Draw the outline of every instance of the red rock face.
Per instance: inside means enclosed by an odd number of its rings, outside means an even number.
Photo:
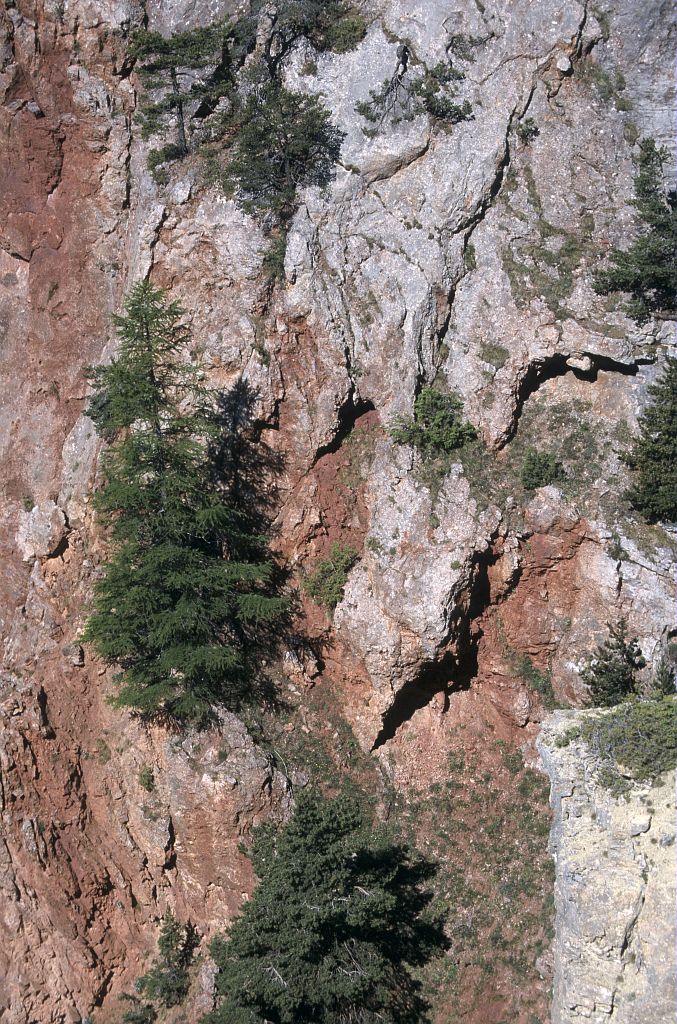
[[[487,299],[461,264],[461,237],[490,207],[509,119],[532,92],[546,55],[526,66],[520,38],[507,55],[480,54],[489,83],[499,67],[512,69],[480,116],[494,117],[478,146],[447,136],[407,141],[405,154],[370,155],[359,186],[342,179],[330,200],[310,197],[290,240],[288,281],[271,295],[259,276],[265,240],[259,226],[221,196],[200,186],[198,161],[188,160],[164,192],[145,173],[146,150],[132,129],[136,81],[124,61],[124,24],[137,11],[134,3],[70,0],[64,5],[23,1],[0,12],[0,623],[4,644],[0,697],[0,1012],[3,1024],[61,1024],[95,1015],[98,1024],[119,1020],[118,997],[146,967],[165,907],[192,921],[205,939],[231,919],[256,882],[239,846],[259,820],[289,813],[288,782],[232,715],[209,732],[178,736],[160,723],[147,730],[108,704],[115,682],[78,644],[95,573],[106,543],[87,509],[87,494],[95,479],[97,441],[82,414],[86,393],[84,368],[107,357],[114,346],[112,320],[130,283],[147,272],[185,305],[213,384],[225,387],[242,375],[255,387],[263,437],[284,464],[275,483],[275,550],[291,568],[295,587],[337,540],[362,556],[347,586],[346,612],[333,618],[301,593],[295,639],[271,671],[298,704],[286,728],[301,729],[312,701],[328,694],[367,751],[375,745],[371,769],[407,801],[448,778],[448,757],[462,744],[481,758],[487,734],[535,760],[533,741],[544,713],[539,697],[514,667],[519,655],[552,672],[557,697],[581,699],[574,658],[590,650],[608,618],[629,608],[650,655],[662,633],[665,572],[636,548],[621,570],[606,552],[611,533],[558,496],[539,491],[516,531],[495,508],[478,508],[462,477],[451,473],[435,504],[416,476],[414,454],[389,443],[392,418],[411,409],[416,381],[444,374],[441,337],[456,346],[447,369],[491,442],[506,438],[527,371],[570,345],[574,359],[591,346],[633,366],[625,341],[567,320],[573,339],[565,343],[549,309],[509,306],[508,276],[493,264],[501,245],[483,237]],[[553,399],[591,398],[596,426],[612,415],[632,423],[644,385],[629,374],[592,381],[561,377]],[[505,976],[488,986],[480,1005],[470,992],[458,1013],[474,1024],[499,1024],[511,1004]],[[511,363],[491,377],[478,342],[497,335],[490,317],[508,315]],[[558,18],[546,18],[556,54],[575,51],[577,6],[552,2]],[[209,977],[199,976],[187,1012],[192,1022],[211,1004]],[[149,16],[183,24],[183,6],[148,4]],[[450,274],[458,278],[456,334],[450,322]],[[529,983],[545,1015],[548,979]],[[561,163],[535,156],[542,176]],[[463,195],[447,193],[449,178],[463,182]],[[152,790],[140,784],[142,768],[153,771]],[[561,124],[549,125],[559,154]],[[622,126],[614,125],[613,146],[622,147]],[[478,164],[455,164],[479,151]],[[619,188],[631,178],[629,156]],[[485,767],[500,767],[495,750]],[[558,179],[557,195],[572,191]]]

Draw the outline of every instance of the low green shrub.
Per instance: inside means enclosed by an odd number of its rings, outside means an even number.
[[[527,654],[515,654],[512,664],[515,671],[526,683],[529,687],[536,691],[540,696],[544,707],[550,711],[559,705],[552,686],[552,678],[550,672],[543,672],[538,669]]]
[[[367,29],[366,19],[359,13],[346,14],[330,24],[323,34],[321,44],[318,48],[341,54],[354,50],[365,37]]]
[[[655,784],[665,772],[675,768],[677,760],[677,704],[673,697],[660,700],[626,702],[607,714],[586,716],[578,727],[565,733],[558,745],[565,746],[574,739],[580,739],[601,756],[603,763],[597,779],[618,795],[628,790],[629,784],[626,775],[637,781]]]
[[[313,600],[331,609],[335,608],[341,600],[349,572],[358,559],[358,555],[354,548],[333,542],[330,549],[329,557],[317,563],[314,569],[305,580],[303,585],[306,592]]]
[[[525,454],[520,475],[522,485],[527,490],[533,490],[554,483],[563,478],[563,468],[556,455],[550,452],[539,451],[534,448],[528,448]]]
[[[149,765],[144,764],[139,771],[138,778],[139,785],[148,792],[152,792],[155,787],[155,782],[153,770]]]
[[[529,117],[519,123],[516,129],[516,133],[518,137],[525,145],[529,145],[533,140],[539,136],[540,132],[538,126],[533,118]]]
[[[396,443],[412,445],[418,449],[425,460],[448,454],[476,438],[476,432],[473,426],[462,418],[463,404],[458,396],[444,393],[430,386],[425,386],[415,399],[413,417],[400,417],[395,423],[391,431],[391,436]]]
[[[166,184],[168,180],[168,174],[165,168],[166,164],[173,162],[182,158],[186,154],[178,144],[170,143],[158,148],[154,148],[150,150],[147,159],[147,167],[157,184]]]

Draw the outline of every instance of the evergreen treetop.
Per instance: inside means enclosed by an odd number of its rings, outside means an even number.
[[[582,674],[582,678],[589,688],[591,703],[596,706],[614,706],[633,694],[637,689],[636,673],[646,665],[636,639],[629,638],[627,620],[622,616],[615,624],[608,623],[609,636],[596,650]]]
[[[204,1019],[202,1024],[233,1024],[237,1022],[288,1024],[413,1024],[427,1019],[426,1005],[411,969],[422,965],[446,945],[440,925],[425,914],[431,897],[421,887],[432,875],[432,866],[389,839],[385,831],[372,831],[360,810],[343,795],[330,800],[306,791],[298,799],[291,821],[278,832],[265,827],[254,837],[253,864],[262,881],[225,938],[216,938],[211,949],[220,970],[217,979],[220,1007]]]
[[[677,522],[677,358],[668,357],[663,373],[648,390],[651,401],[639,419],[639,432],[624,460],[633,471],[633,482],[626,495],[632,505],[650,521]]]
[[[596,274],[593,283],[595,291],[600,294],[618,291],[629,293],[632,299],[626,304],[626,311],[641,324],[652,315],[674,317],[677,313],[677,191],[667,190],[664,183],[664,163],[668,155],[666,148],[658,148],[652,138],[640,142],[639,170],[634,183],[634,197],[630,202],[636,209],[645,229],[638,239],[626,250],[614,250],[611,254],[611,267]]]
[[[214,109],[218,100],[227,90],[230,80],[225,64],[227,56],[224,24],[216,23],[209,26],[175,33],[167,38],[156,31],[138,30],[132,37],[129,53],[137,62],[138,71],[147,92],[139,117],[144,138],[164,131],[166,114],[173,115],[176,129],[176,143],[164,155],[168,158],[183,157],[189,152],[186,130],[185,105],[190,100],[207,101],[210,109]],[[198,78],[196,72],[211,67],[211,74]],[[160,97],[151,100],[148,95],[149,91],[161,91]]]
[[[261,537],[250,533],[246,515],[233,505],[214,474],[209,453],[217,432],[213,398],[202,382],[198,368],[180,359],[188,337],[179,305],[165,302],[164,293],[146,282],[135,286],[126,304],[126,315],[116,320],[121,342],[120,355],[111,365],[91,371],[94,393],[88,411],[103,436],[113,440],[102,458],[103,483],[93,501],[108,528],[113,552],[94,588],[94,609],[82,637],[104,661],[120,669],[117,703],[149,716],[161,711],[182,720],[204,721],[215,702],[236,706],[252,683],[257,646],[269,623],[280,620],[287,603],[273,592],[274,568]]]

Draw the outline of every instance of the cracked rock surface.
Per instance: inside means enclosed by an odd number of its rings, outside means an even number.
[[[0,624],[5,672],[0,683],[0,975],[0,1020],[9,1024],[54,1024],[83,1020],[99,1005],[114,1021],[118,996],[141,971],[166,906],[191,919],[206,938],[235,912],[254,880],[237,846],[256,820],[289,808],[286,781],[233,718],[183,746],[161,731],[148,733],[108,705],[114,679],[78,647],[93,580],[106,551],[89,504],[100,444],[87,417],[84,367],[110,359],[116,344],[112,320],[131,284],[146,274],[186,308],[196,348],[214,386],[227,388],[243,376],[255,392],[263,439],[283,464],[276,492],[275,546],[298,582],[336,539],[360,553],[333,619],[306,600],[302,628],[322,649],[321,659],[291,642],[274,671],[280,684],[332,688],[364,751],[377,747],[397,779],[415,773],[416,761],[390,741],[404,724],[408,751],[423,742],[422,720],[431,719],[430,774],[444,774],[442,737],[462,714],[479,722],[484,706],[528,748],[544,711],[506,654],[507,647],[551,671],[556,696],[580,699],[580,662],[604,636],[607,622],[625,613],[650,665],[658,662],[672,618],[673,536],[630,517],[621,499],[628,477],[618,451],[636,424],[675,328],[666,322],[638,327],[591,287],[592,272],[609,247],[628,244],[637,232],[630,199],[638,136],[672,140],[674,25],[668,0],[616,0],[602,7],[572,0],[373,1],[368,35],[352,54],[316,54],[317,74],[304,73],[305,52],[296,53],[285,73],[293,87],[321,93],[345,139],[335,179],[327,191],[307,190],[289,231],[284,279],[271,294],[260,276],[267,243],[260,225],[205,182],[193,156],[172,169],[168,186],[156,186],[146,168],[147,147],[134,122],[139,82],[125,58],[125,34],[146,12],[149,28],[164,32],[226,16],[237,6],[225,0],[21,0],[0,11],[0,390],[12,399],[0,406]],[[457,98],[471,102],[474,117],[446,131],[420,116],[368,136],[354,106],[393,72],[401,40],[430,68],[459,33],[475,40]],[[418,386],[433,380],[461,394],[466,413],[495,459],[488,478],[457,461],[437,489],[426,482],[416,453],[389,440],[394,417],[411,413]],[[518,453],[530,445],[577,450],[575,467],[564,484],[520,493]],[[154,769],[157,790],[146,795],[136,781],[144,764]],[[532,117],[539,133],[527,144],[516,129]],[[552,1014],[568,1013],[561,974]],[[642,831],[622,841],[631,848],[646,841]],[[660,954],[645,938],[644,963]],[[660,1022],[645,1002],[642,1021]]]
[[[668,1024],[674,1017],[675,993],[673,962],[675,943],[675,861],[674,772],[665,774],[658,786],[634,784],[627,798],[615,798],[597,782],[598,756],[578,740],[558,749],[556,740],[576,723],[579,712],[557,712],[549,721],[540,737],[539,748],[551,781],[554,816],[551,845],[556,865],[556,933],[554,952],[553,1024],[618,1022],[624,1024],[645,1021]]]

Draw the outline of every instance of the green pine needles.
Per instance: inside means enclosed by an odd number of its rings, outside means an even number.
[[[260,215],[271,215],[275,224],[287,226],[296,210],[298,188],[310,185],[325,187],[331,180],[344,136],[331,122],[329,112],[317,97],[293,93],[266,75],[250,75],[249,92],[227,121],[233,134],[229,155],[219,179],[225,192],[239,197],[240,203],[247,212]]]
[[[629,638],[626,618],[621,618],[616,624],[608,623],[609,633],[608,638],[598,646],[594,655],[582,673],[583,681],[589,686],[591,703],[596,706],[610,707],[618,704],[636,693],[638,688],[637,672],[646,666],[646,662],[635,638]]]
[[[135,285],[126,304],[126,315],[115,319],[121,342],[119,357],[109,365],[90,371],[94,392],[88,411],[102,436],[111,442],[102,459],[103,484],[95,496],[95,507],[110,530],[111,556],[94,587],[94,609],[82,637],[107,664],[118,667],[120,687],[115,703],[150,717],[160,712],[181,721],[205,722],[214,703],[237,707],[252,687],[257,640],[285,614],[286,602],[274,592],[274,568],[261,537],[248,533],[246,513],[232,503],[214,471],[209,452],[219,436],[214,397],[204,385],[198,367],[180,360],[190,335],[182,322],[183,310],[148,282]]]
[[[363,1024],[413,1024],[427,1020],[427,1006],[414,973],[447,945],[440,924],[430,912],[431,894],[424,889],[434,873],[433,865],[391,840],[383,830],[374,831],[354,800],[343,795],[330,800],[307,790],[299,796],[291,821],[277,833],[265,826],[256,832],[252,859],[261,883],[224,938],[216,938],[210,948],[220,970],[216,980],[220,1007],[203,1019],[202,1024]]]
[[[397,63],[393,75],[381,83],[380,88],[369,90],[369,99],[360,101],[355,106],[355,110],[372,126],[363,128],[364,134],[371,138],[388,120],[393,126],[421,115],[428,115],[434,124],[438,124],[447,129],[454,124],[473,119],[471,104],[467,101],[456,103],[457,86],[466,76],[453,63],[454,56],[468,62],[474,59],[473,49],[479,41],[456,34],[450,41],[448,58],[430,68],[423,67],[422,71],[412,77],[411,70],[413,56],[406,44],[402,42],[397,51]]]
[[[285,62],[300,45],[312,47],[318,52],[344,53],[355,48],[366,35],[367,22],[346,0],[326,4],[320,0],[279,0],[273,5],[253,0],[247,12],[234,19],[165,36],[142,28],[133,34],[128,55],[135,61],[144,91],[138,117],[144,138],[161,136],[165,143],[148,154],[148,167],[158,185],[168,184],[170,164],[194,153],[202,161],[205,181],[218,185],[247,212],[258,217],[271,244],[262,268],[270,281],[282,276],[287,233],[300,202],[299,189],[309,186],[326,187],[332,180],[345,134],[334,125],[322,98],[289,89],[283,75]]]
[[[555,483],[563,478],[563,467],[555,454],[551,452],[540,451],[530,446],[526,451],[520,473],[520,479],[525,490],[529,491]]]
[[[598,273],[592,283],[597,293],[624,292],[631,296],[624,309],[639,323],[645,322],[653,315],[672,317],[677,313],[677,191],[666,189],[664,183],[664,163],[668,156],[667,149],[657,147],[654,140],[649,138],[640,142],[639,171],[634,183],[634,197],[631,201],[646,229],[628,250],[614,250],[611,255],[611,267]]]
[[[217,23],[209,26],[175,33],[169,37],[142,29],[133,34],[129,54],[136,61],[140,77],[145,89],[144,101],[141,106],[139,120],[144,138],[166,133],[168,121],[174,123],[175,139],[160,148],[151,150],[147,165],[159,183],[165,183],[168,177],[161,167],[168,162],[185,157],[189,151],[189,141],[187,131],[187,111],[194,111],[196,107],[213,113],[220,99],[228,93],[230,81],[223,64],[225,41],[225,25]]]
[[[669,356],[664,370],[657,382],[648,389],[651,401],[639,420],[639,432],[624,460],[633,472],[633,482],[626,495],[631,504],[651,522],[677,522],[677,359]]]
[[[197,943],[196,930],[189,924],[181,926],[170,910],[166,910],[158,942],[158,955],[148,971],[134,982],[137,995],[124,994],[121,998],[130,1005],[122,1017],[123,1024],[155,1024],[158,1018],[158,1008],[167,1009],[182,1005],[188,994],[190,982],[190,969]]]
[[[425,460],[449,454],[476,438],[476,432],[473,426],[462,419],[463,406],[459,396],[444,393],[431,386],[426,386],[421,389],[414,402],[414,418],[399,417],[391,430],[391,436],[396,443],[412,445],[418,449]]]
[[[185,157],[192,149],[206,158],[207,178],[222,185],[247,211],[267,217],[266,227],[287,225],[297,206],[296,191],[304,185],[325,186],[331,179],[344,135],[331,123],[329,112],[319,98],[288,90],[283,83],[283,64],[303,42],[319,51],[343,53],[356,47],[366,34],[366,20],[343,0],[328,5],[318,0],[278,0],[274,8],[255,0],[247,13],[231,20],[166,36],[142,29],[133,34],[129,54],[135,61],[145,91],[138,118],[144,138],[172,133],[164,145],[149,152],[148,166],[159,185],[168,182],[168,164]]]

